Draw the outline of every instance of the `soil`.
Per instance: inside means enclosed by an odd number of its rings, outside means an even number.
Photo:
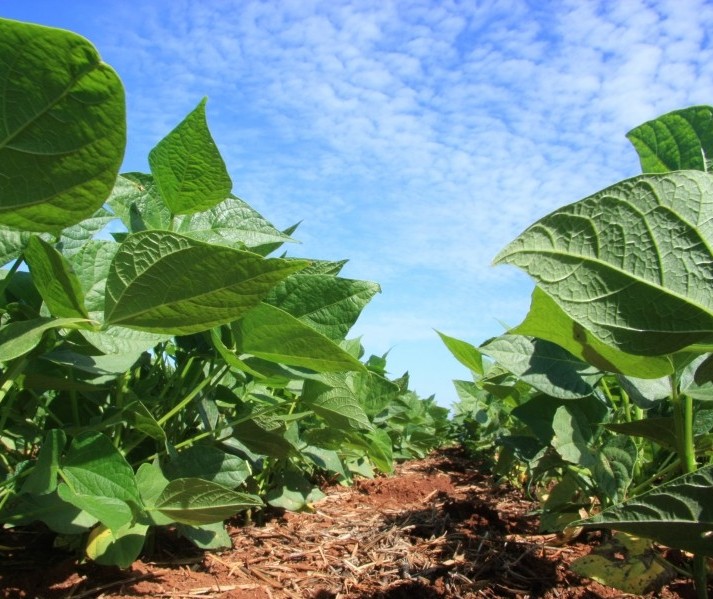
[[[443,598],[571,598],[582,599],[634,597],[571,573],[567,564],[596,547],[601,541],[600,532],[588,533],[568,542],[553,535],[538,535],[535,505],[518,490],[495,481],[484,466],[455,448],[440,450],[426,458],[399,465],[394,476],[359,481],[352,487],[326,486],[326,498],[316,504],[314,513],[272,513],[262,525],[240,526],[238,522],[228,523],[234,549],[216,553],[201,553],[171,531],[162,531],[155,539],[153,552],[125,570],[78,562],[75,555],[53,548],[54,535],[38,529],[0,531],[0,598],[72,599],[95,598],[129,599],[146,598],[274,599]],[[668,599],[696,597],[689,579],[678,578],[646,596]],[[683,557],[669,550],[665,557],[682,564]]]

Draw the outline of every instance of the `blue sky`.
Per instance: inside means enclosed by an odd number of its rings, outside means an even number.
[[[281,229],[302,220],[291,254],[312,258],[350,259],[343,276],[378,281],[382,287],[353,330],[371,354],[389,353],[389,369],[395,377],[409,370],[414,390],[447,406],[457,399],[450,380],[470,376],[443,348],[434,328],[477,344],[519,322],[527,312],[532,285],[524,275],[509,267],[491,267],[491,260],[501,248],[537,218],[639,171],[638,160],[624,133],[642,122],[674,109],[713,102],[713,3],[700,0],[639,1],[415,0],[301,0],[21,1],[0,1],[0,16],[71,29],[89,38],[120,75],[127,90],[129,139],[123,171],[148,171],[147,152],[207,95],[208,122],[234,181],[233,191]]]

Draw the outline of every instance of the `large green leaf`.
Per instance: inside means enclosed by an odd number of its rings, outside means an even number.
[[[61,497],[95,516],[112,530],[116,530],[130,521],[133,510],[138,508],[142,503],[132,468],[107,436],[99,433],[84,433],[74,439],[61,466],[60,473],[67,485],[60,485],[59,493]]]
[[[246,203],[236,197],[231,196],[207,211],[186,216],[180,219],[176,231],[198,240],[237,247],[258,248],[266,244],[281,243],[293,241],[290,236],[278,230],[255,210]]]
[[[233,491],[216,483],[196,478],[181,478],[170,481],[157,500],[155,509],[176,522],[191,525],[203,525],[222,521],[245,509],[263,506],[263,502],[256,496]]]
[[[264,258],[255,254],[222,246],[211,245],[180,235],[164,231],[146,231],[131,235],[121,246],[114,259],[106,284],[105,322],[159,333],[188,334],[208,329],[214,326],[235,320],[257,305],[276,283],[308,264],[303,261]]]
[[[333,340],[343,340],[356,321],[362,310],[380,289],[378,284],[367,281],[354,280],[319,274],[304,274],[299,273],[284,280],[275,287],[266,298],[265,302],[278,307]]]
[[[191,113],[149,153],[149,164],[162,198],[173,214],[189,214],[209,209],[228,197],[233,185],[218,149],[208,129],[205,113],[205,98]]]
[[[711,171],[713,156],[713,109],[708,106],[696,106],[674,111],[647,122],[631,130],[627,135],[639,154],[643,173],[659,173],[686,169],[706,171]]]
[[[31,238],[25,251],[25,257],[36,286],[52,315],[57,317],[72,318],[89,318],[84,302],[84,295],[79,280],[67,260],[50,244],[35,236]]]
[[[126,139],[125,106],[123,88],[117,74],[101,60],[94,47],[84,38],[67,31],[0,19],[0,165],[0,223],[26,230],[56,232],[93,214],[109,195],[122,162]]]
[[[602,343],[581,325],[573,320],[554,300],[538,287],[534,287],[530,310],[522,323],[509,332],[516,334],[530,336],[550,341],[562,347],[575,356],[603,371],[625,374],[641,378],[657,378],[669,375],[674,371],[671,360],[664,356],[638,356],[626,353]]]
[[[618,530],[649,538],[670,547],[686,550],[699,555],[713,556],[713,466],[705,466],[694,473],[685,475],[661,485],[642,495],[610,508],[591,518],[577,523],[587,528],[604,528]]]
[[[605,343],[628,353],[647,355],[667,354],[713,337],[713,296],[710,292],[710,282],[713,278],[713,220],[710,216],[713,205],[713,177],[699,171],[681,171],[663,175],[646,175],[623,181],[588,198],[555,211],[530,227],[496,256],[495,263],[511,263],[528,272],[542,288],[572,319]]]
[[[250,476],[251,472],[247,462],[233,455],[227,453],[213,446],[193,445],[179,453],[162,467],[164,475],[169,479],[197,477],[214,482],[228,488],[236,488]]]
[[[594,386],[601,376],[598,371],[555,344],[548,341],[517,335],[503,335],[486,343],[479,348],[482,353],[494,359],[499,364],[533,387],[553,397],[564,399],[574,399],[587,396],[593,393]]]
[[[278,363],[307,368],[319,372],[358,370],[364,370],[363,364],[321,333],[279,308],[262,302],[250,311],[238,322],[233,325],[237,348],[241,352]]]

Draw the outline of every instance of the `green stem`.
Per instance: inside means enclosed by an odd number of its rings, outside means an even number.
[[[215,376],[209,376],[204,379],[197,385],[179,402],[176,405],[157,421],[160,426],[162,426],[169,420],[184,409],[205,387],[209,385],[213,386],[226,374],[229,369],[229,366],[223,366]]]
[[[690,396],[679,393],[677,382],[672,376],[672,399],[674,415],[674,422],[676,434],[677,451],[684,474],[695,472],[697,468],[693,430],[693,401]],[[707,599],[707,565],[705,555],[695,554],[693,560],[693,577],[698,599]]]
[[[634,488],[629,490],[628,495],[631,497],[635,497],[639,494],[650,489],[655,482],[665,480],[670,475],[679,470],[681,465],[681,461],[671,453],[668,457],[673,460],[670,464],[663,463],[660,470],[659,470],[652,476],[643,482],[639,484]]]

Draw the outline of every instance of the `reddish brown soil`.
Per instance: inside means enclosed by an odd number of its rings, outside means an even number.
[[[124,571],[79,563],[71,555],[52,548],[52,535],[38,531],[0,531],[0,597],[49,599],[126,598],[316,599],[399,598],[572,598],[585,599],[625,597],[621,592],[578,577],[568,570],[567,564],[599,543],[598,532],[563,545],[555,537],[538,535],[535,505],[507,485],[499,484],[457,449],[438,451],[426,459],[402,464],[393,477],[359,481],[353,488],[330,487],[314,513],[273,515],[263,526],[230,526],[234,549],[219,553],[201,553],[166,531],[156,537],[154,552]],[[647,597],[690,598],[695,596],[689,581],[680,578]]]

